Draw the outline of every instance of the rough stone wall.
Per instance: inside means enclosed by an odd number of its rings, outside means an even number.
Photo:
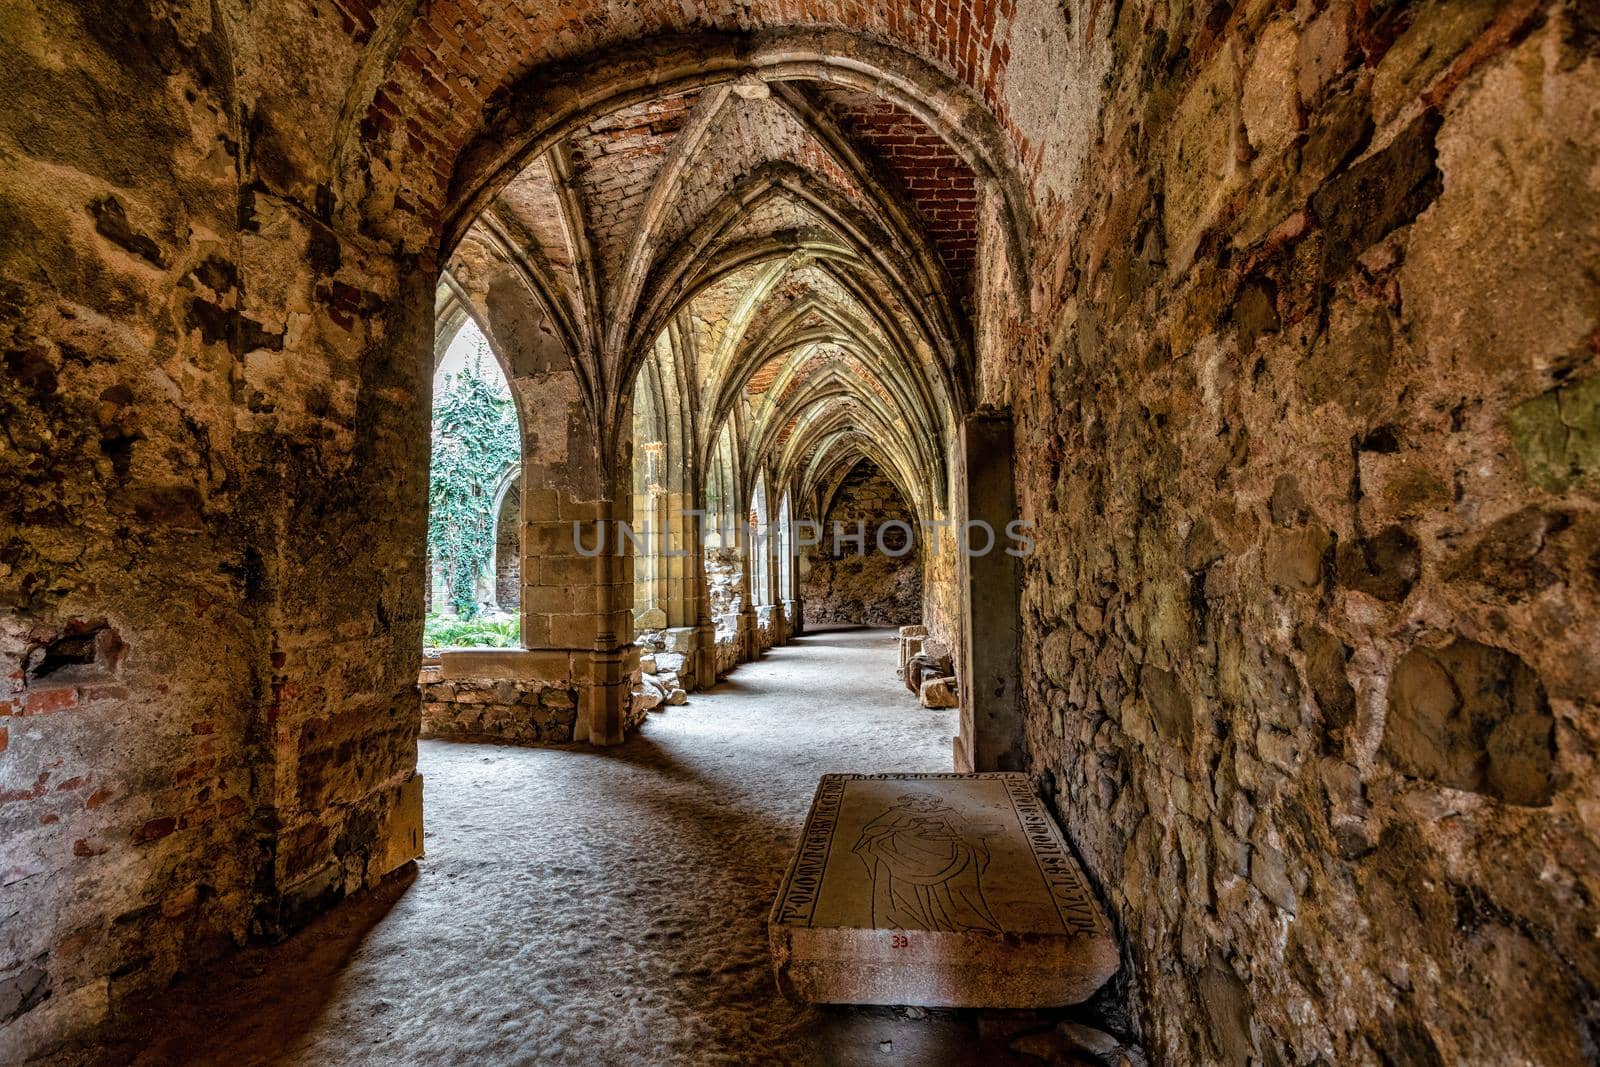
[[[147,170],[167,171],[234,139],[230,100],[221,86],[227,46],[213,34],[181,42],[169,27],[153,27],[149,61],[129,68],[115,62],[95,20],[68,18],[48,28],[43,13],[7,13],[3,30],[12,94],[0,116],[0,330],[0,499],[0,1050],[28,1050],[35,1034],[94,1020],[127,985],[172,974],[191,950],[243,936],[252,915],[249,811],[257,802],[246,763],[252,753],[261,621],[245,590],[245,547],[219,554],[210,541],[232,532],[222,495],[233,435],[226,421],[230,356],[220,338],[185,328],[191,297],[203,316],[216,289],[176,290],[176,280],[234,255],[230,164],[180,191],[170,187],[129,194]],[[126,110],[124,139],[83,127],[57,97],[91,93]],[[209,666],[184,660],[196,626],[219,655]],[[180,241],[192,225],[222,236],[187,249]],[[143,99],[161,80],[163,63],[174,68],[173,92]],[[154,384],[170,372],[187,412]],[[152,561],[148,583],[127,577],[142,559]],[[52,59],[46,29],[56,32],[67,58]],[[196,91],[208,76],[213,88],[185,104],[181,87]],[[189,854],[190,843],[204,843],[210,862]],[[192,925],[184,931],[163,910]]]
[[[736,635],[726,634],[718,634],[715,643],[715,670],[717,679],[721,679],[730,673],[739,665],[741,650],[740,642]]]
[[[577,689],[562,685],[553,685],[535,680],[426,680],[422,686],[423,706],[421,737],[460,740],[498,740],[529,744],[571,743],[577,716]]]
[[[1007,385],[1017,408],[1020,505],[1041,536],[1024,574],[1024,666],[1030,758],[1116,919],[1128,959],[1122,976],[1156,1060],[1173,1063],[1590,1063],[1595,1054],[1600,998],[1600,824],[1593,775],[1600,730],[1600,436],[1600,22],[1583,3],[1068,4],[1085,49],[1115,53],[1101,99],[1064,119],[1100,132],[1078,172],[1054,175],[1033,269],[1038,329],[1019,338]]]
[[[101,1017],[108,1008],[252,935],[273,935],[399,863],[386,831],[410,790],[418,707],[414,688],[422,601],[421,520],[426,456],[423,371],[392,358],[425,323],[392,312],[428,306],[392,263],[325,227],[312,198],[298,199],[261,139],[271,122],[243,127],[228,35],[209,4],[178,3],[153,11],[142,6],[10,5],[0,20],[0,45],[8,56],[0,134],[0,558],[0,1058],[10,1059]]]
[[[737,628],[737,616],[742,607],[741,585],[743,557],[739,548],[723,547],[704,549],[707,587],[709,597],[711,616],[719,633],[734,632]]]
[[[774,647],[778,642],[781,635],[782,622],[779,614],[781,607],[777,605],[762,605],[756,609],[756,632],[759,651],[764,652]]]
[[[845,624],[892,626],[913,624],[921,619],[923,594],[920,553],[916,547],[898,557],[879,551],[875,537],[882,524],[895,519],[915,527],[915,519],[895,486],[871,460],[862,460],[844,479],[822,524],[821,544],[803,549],[801,589],[808,624],[821,626]],[[858,523],[865,524],[866,552],[858,552],[853,542],[842,542],[842,554],[834,557],[834,525],[840,522],[847,538],[858,532]],[[894,551],[904,542],[894,541],[887,546]]]

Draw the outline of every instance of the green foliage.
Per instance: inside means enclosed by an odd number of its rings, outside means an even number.
[[[433,613],[425,619],[424,646],[430,648],[475,647],[516,647],[520,639],[520,624],[515,618],[501,620],[479,619],[469,621]]]
[[[449,602],[463,620],[477,616],[475,588],[477,576],[486,569],[495,538],[494,489],[507,468],[520,458],[519,431],[512,401],[500,381],[486,378],[482,370],[487,345],[479,338],[477,353],[461,375],[450,377],[434,401],[430,476],[428,541],[431,558],[442,566],[449,588]]]

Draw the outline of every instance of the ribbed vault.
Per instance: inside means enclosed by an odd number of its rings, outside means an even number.
[[[584,61],[552,68],[550,80],[582,91],[527,90],[548,105],[534,121],[528,97],[493,120],[501,141],[469,144],[453,184],[445,291],[472,257],[492,256],[519,282],[569,356],[604,466],[622,467],[630,453],[647,447],[675,493],[702,504],[719,450],[731,450],[736,512],[748,511],[758,480],[805,512],[858,460],[869,456],[893,479],[920,516],[944,514],[950,482],[945,466],[955,424],[973,405],[973,276],[980,197],[1014,201],[1003,159],[982,123],[959,119],[965,91],[929,71],[890,70],[905,57],[858,51],[885,64],[874,76],[836,70],[826,61],[785,61],[777,48],[662,74],[663,47],[653,57],[616,64],[608,79]],[[629,415],[640,402],[650,415],[642,421]],[[1019,247],[1013,232],[998,246]]]

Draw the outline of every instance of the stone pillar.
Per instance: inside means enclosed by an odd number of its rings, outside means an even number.
[[[688,513],[694,506],[693,493],[673,492],[667,498],[664,541],[661,547],[664,557],[667,591],[663,605],[668,614],[668,626],[695,626],[699,616],[698,597],[704,589],[704,543],[700,525],[696,518]]]
[[[624,739],[624,725],[630,693],[629,684],[630,658],[637,663],[637,648],[631,652],[620,648],[592,651],[585,656],[574,656],[578,686],[579,715],[573,739],[600,746],[621,744]]]
[[[741,660],[746,661],[758,659],[760,654],[757,614],[753,606],[746,604],[741,607],[737,620]]]
[[[748,534],[748,528],[741,525],[738,532],[741,563],[739,578],[740,604],[736,625],[739,644],[740,662],[751,661],[759,658],[760,652],[756,613],[753,593],[755,585],[752,573],[754,566],[753,538]]]
[[[682,559],[684,566],[684,592],[685,610],[682,624],[693,628],[694,636],[690,661],[693,665],[693,688],[711,688],[716,682],[715,620],[712,615],[708,580],[705,562],[704,519],[685,514],[681,527],[682,547],[686,554]]]
[[[695,683],[697,688],[710,688],[717,682],[716,633],[714,620],[706,613],[694,627],[694,656],[696,663]]]
[[[578,695],[579,713],[573,739],[601,746],[621,743],[629,695],[630,657],[637,655],[632,643],[632,560],[616,542],[616,504],[612,501],[574,501],[565,489],[524,493],[526,523],[523,541],[523,646],[529,650],[569,652]]]
[[[961,609],[960,663],[961,731],[953,744],[957,771],[1023,770],[1019,672],[1020,626],[1020,559],[1005,552],[1012,544],[1005,529],[1015,518],[1013,431],[1009,412],[979,412],[963,420],[956,447],[955,478],[957,578]],[[975,554],[989,539],[980,529],[967,526],[985,522],[994,532],[993,545],[983,555]]]
[[[600,745],[620,743],[627,717],[632,630],[633,558],[620,538],[616,523],[633,519],[632,455],[605,457],[600,443],[607,437],[589,411],[574,362],[516,269],[495,250],[470,235],[459,246],[452,273],[454,291],[477,311],[475,316],[502,365],[520,414],[523,433],[521,612],[523,648],[567,658],[579,706],[574,738]]]

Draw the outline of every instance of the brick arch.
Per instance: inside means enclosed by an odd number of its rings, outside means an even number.
[[[343,147],[336,174],[356,175],[390,168],[397,183],[392,206],[418,223],[405,235],[412,244],[435,240],[447,251],[499,190],[526,164],[586,124],[631,104],[717,85],[804,81],[832,83],[890,101],[938,134],[1006,206],[1009,225],[1008,252],[1020,271],[1031,226],[1026,190],[1018,176],[1020,151],[999,120],[998,95],[975,90],[987,76],[963,79],[922,55],[944,56],[948,50],[918,34],[903,35],[899,46],[852,28],[818,28],[819,13],[809,9],[777,22],[807,21],[811,25],[703,29],[695,33],[672,32],[671,19],[639,28],[635,40],[595,41],[592,51],[542,55],[534,44],[497,66],[482,63],[461,29],[441,30],[430,23],[435,5],[397,49],[389,80],[375,90],[356,137],[341,129],[335,142]],[[343,203],[390,202],[369,179],[368,188],[344,188]],[[967,0],[988,12],[988,35],[998,6]],[[393,168],[382,150],[385,139],[397,150]],[[481,10],[490,0],[476,6],[451,4],[456,10]],[[920,21],[907,11],[907,25]]]

